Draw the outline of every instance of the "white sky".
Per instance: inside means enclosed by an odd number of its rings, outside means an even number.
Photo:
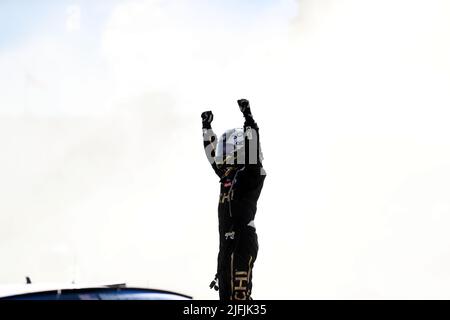
[[[200,113],[209,108],[215,112],[214,127],[218,133],[243,123],[235,99],[249,98],[261,131],[267,177],[255,218],[261,247],[254,271],[254,299],[353,298],[450,298],[450,129],[448,125],[450,98],[450,3],[445,0],[291,0],[255,2],[188,0],[162,1],[66,1],[60,9],[45,0],[41,9],[33,11],[43,20],[21,26],[23,30],[2,27],[0,38],[0,195],[0,283],[19,283],[29,274],[36,282],[82,282],[121,281],[182,292],[200,299],[215,299],[218,295],[207,288],[215,273],[218,242],[217,221],[218,181],[203,154]],[[3,11],[19,17],[27,8],[7,3]]]

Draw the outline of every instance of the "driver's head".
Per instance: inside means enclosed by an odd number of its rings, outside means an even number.
[[[245,164],[245,141],[244,130],[241,128],[234,128],[226,131],[218,140],[217,145],[215,160],[217,165],[221,167],[231,168],[236,167],[236,168]]]

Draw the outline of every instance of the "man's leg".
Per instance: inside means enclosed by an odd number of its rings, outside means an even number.
[[[218,270],[219,290],[219,294],[220,300],[230,300],[231,298],[231,257],[233,247],[230,244],[222,249],[219,255],[218,264],[219,262]]]
[[[258,244],[257,235],[254,228],[250,227],[246,227],[246,230],[237,235],[235,249],[231,255],[230,260],[232,270],[232,277],[231,281],[232,285],[231,289],[232,295],[232,300],[251,300],[252,280],[252,272],[258,251]]]

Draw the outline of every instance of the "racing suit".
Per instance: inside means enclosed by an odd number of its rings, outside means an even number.
[[[259,136],[259,129],[250,111],[244,114],[245,120],[244,126],[245,134],[245,163],[230,167],[220,166],[214,160],[217,143],[217,137],[212,130],[210,123],[203,123],[203,134],[205,151],[215,172],[220,177],[220,193],[218,211],[220,246],[218,255],[216,281],[218,280],[218,285],[220,300],[250,300],[252,289],[252,271],[258,252],[258,241],[254,221],[257,208],[257,204],[266,176],[261,162]],[[249,145],[256,140],[257,151],[256,161],[251,161]]]

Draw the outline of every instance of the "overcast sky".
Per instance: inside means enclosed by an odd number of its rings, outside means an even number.
[[[64,0],[1,0],[0,7],[0,284],[22,283],[28,274],[36,282],[95,282],[124,281],[134,284],[178,291],[202,299],[216,299],[218,295],[207,287],[215,274],[218,245],[217,207],[219,184],[203,153],[200,113],[210,108],[216,114],[213,126],[217,133],[242,125],[243,120],[235,100],[247,97],[259,126],[268,177],[260,199],[256,220],[260,249],[254,270],[254,299],[353,298],[450,298],[450,125],[450,3],[446,0],[269,0],[259,1],[155,0],[110,1]]]

